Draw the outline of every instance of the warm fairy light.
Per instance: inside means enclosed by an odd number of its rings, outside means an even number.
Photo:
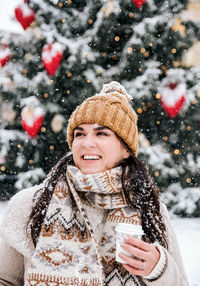
[[[27,74],[28,72],[27,68],[26,70],[25,68],[23,71],[24,74]]]
[[[194,98],[191,102],[192,104],[196,104],[197,102]]]
[[[191,126],[187,126],[187,131],[191,131]]]
[[[117,42],[121,39],[120,38],[119,36],[115,36],[114,40],[115,38],[115,42],[116,40]]]
[[[66,20],[64,19],[62,19],[62,23],[65,23]]]
[[[157,121],[156,124],[159,125],[160,125],[160,121]]]
[[[187,178],[186,181],[187,183],[191,183],[191,178]]]
[[[133,51],[132,47],[128,47],[127,50],[128,53],[131,53]]]
[[[140,51],[142,53],[146,52],[145,51],[145,48],[141,48]]]
[[[90,83],[92,81],[89,79],[87,79],[87,83]]]
[[[106,58],[107,54],[106,52],[102,52],[101,54],[104,58],[105,56]]]
[[[30,166],[31,165],[35,162],[31,159],[29,161]]]
[[[70,94],[70,90],[67,90],[66,93],[69,94]]]
[[[70,72],[68,72],[67,75],[67,77],[72,77],[72,73]]]
[[[89,19],[88,22],[89,24],[93,24],[93,20],[91,19]]]
[[[145,105],[143,108],[143,111],[146,111],[147,109],[147,107]]]
[[[73,1],[69,0],[67,2],[68,5],[71,5],[73,3],[71,2]]]
[[[174,152],[175,155],[178,155],[180,153],[179,149],[175,149]]]
[[[53,151],[55,148],[52,144],[51,146],[50,144],[49,149]]]
[[[156,177],[157,177],[161,174],[157,171],[154,173]]]
[[[168,141],[168,137],[166,136],[164,136],[163,139],[165,142]]]
[[[41,130],[41,132],[44,132],[42,133],[46,132],[46,128],[44,127],[42,127]]]
[[[48,96],[48,93],[44,93],[43,97],[46,98],[48,98],[49,94]]]
[[[58,4],[59,8],[62,8],[63,7],[63,3],[59,2]]]
[[[155,97],[157,98],[155,99],[160,99],[161,97],[161,96],[158,92]]]
[[[121,13],[122,10],[120,8],[116,11],[119,13]]]
[[[85,58],[88,58],[90,56],[87,54],[86,53]]]
[[[161,68],[163,71],[166,71],[166,66],[164,65],[162,65]]]
[[[130,18],[133,18],[134,17],[134,13],[130,12],[129,15]]]
[[[116,55],[112,55],[112,59],[115,60],[117,59],[117,56]]]
[[[147,106],[150,107],[152,106],[152,103],[151,102],[147,102]]]
[[[172,54],[175,54],[177,51],[174,47],[171,51]]]
[[[139,68],[139,72],[142,72],[144,70],[141,68]]]
[[[153,43],[151,42],[150,41],[149,46],[153,46]]]
[[[149,55],[148,51],[147,53],[146,51],[144,54],[144,57],[148,57]]]
[[[98,74],[102,74],[102,70],[98,70],[98,72],[97,70]]]
[[[22,146],[20,144],[17,145],[17,146],[19,150]]]
[[[103,7],[100,9],[103,11],[106,9]]]
[[[143,111],[142,108],[138,108],[137,111],[140,115]]]
[[[51,84],[53,84],[54,80],[52,79],[50,80]]]
[[[6,169],[6,168],[3,164],[0,169],[2,169],[0,170],[4,172]]]

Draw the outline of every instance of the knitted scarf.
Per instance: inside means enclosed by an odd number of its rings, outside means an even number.
[[[121,178],[121,167],[114,168],[101,173],[85,175],[77,168],[73,166],[68,166],[65,179],[60,180],[55,187],[52,198],[49,205],[44,219],[36,248],[31,260],[31,264],[25,285],[50,286],[88,286],[119,285],[134,286],[145,285],[140,277],[133,276],[123,268],[122,264],[115,261],[115,227],[120,222],[124,222],[132,224],[141,224],[140,214],[127,206],[122,189]],[[97,242],[86,209],[87,204],[100,208],[107,209],[108,213],[103,228],[101,235],[100,243]]]

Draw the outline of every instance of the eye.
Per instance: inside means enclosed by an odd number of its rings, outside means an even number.
[[[108,136],[108,133],[103,131],[98,131],[97,134],[97,136]]]
[[[79,137],[84,135],[83,132],[75,132],[74,137]]]

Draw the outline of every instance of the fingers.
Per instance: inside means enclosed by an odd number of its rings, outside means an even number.
[[[128,237],[121,246],[123,249],[127,251],[130,255],[131,256],[128,256],[121,252],[119,255],[122,260],[128,264],[123,264],[124,268],[128,270],[131,274],[136,275],[140,275],[144,276],[149,275],[157,263],[160,257],[160,254],[157,248],[153,245],[137,239],[130,237]]]

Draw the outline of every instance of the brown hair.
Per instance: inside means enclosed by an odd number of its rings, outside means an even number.
[[[163,246],[167,249],[167,242],[165,233],[166,229],[160,210],[160,205],[158,197],[158,192],[151,180],[150,176],[146,167],[142,162],[131,153],[130,157],[128,159],[124,159],[121,163],[123,172],[122,173],[122,184],[128,205],[139,210],[141,214],[142,221],[142,225],[145,235],[145,240],[152,242],[158,241]],[[67,165],[74,165],[72,154],[66,154],[52,169],[44,183],[44,187],[36,192],[34,197],[32,210],[28,221],[28,225],[34,245],[36,246],[43,221],[55,187],[58,181],[65,176]]]

